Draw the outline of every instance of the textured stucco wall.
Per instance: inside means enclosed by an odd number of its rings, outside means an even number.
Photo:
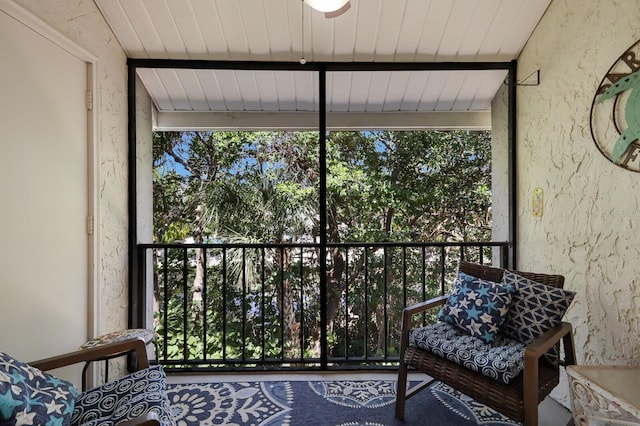
[[[640,38],[640,5],[637,0],[602,1],[598,0],[554,0],[519,57],[518,70],[520,80],[540,68],[540,86],[518,86],[517,96],[518,144],[518,267],[524,270],[551,271],[566,275],[566,288],[576,291],[577,295],[566,318],[574,324],[578,362],[588,364],[637,364],[640,360],[640,346],[638,316],[640,312],[640,269],[639,255],[640,219],[638,215],[640,174],[626,171],[605,159],[596,148],[590,134],[589,111],[597,87],[609,68],[625,50]],[[544,216],[538,219],[531,214],[530,201],[535,186],[544,190]]]
[[[98,236],[97,259],[97,287],[101,304],[97,323],[99,334],[126,328],[127,324],[127,234],[128,222],[127,193],[127,82],[126,57],[93,1],[89,0],[60,1],[16,0],[17,3],[98,58],[96,74],[97,78],[97,91],[94,95],[94,108],[97,108],[96,140],[98,163],[96,171],[98,207],[96,229]]]

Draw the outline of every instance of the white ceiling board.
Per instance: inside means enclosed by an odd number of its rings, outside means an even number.
[[[318,80],[317,73],[305,72],[294,72],[294,88],[296,100],[296,111],[318,111],[319,94],[318,91]]]
[[[477,91],[474,99],[469,108],[472,111],[489,110],[491,106],[491,101],[500,87],[507,77],[507,71],[503,70],[489,70],[484,72],[484,80],[477,85]]]
[[[187,48],[177,27],[170,9],[167,7],[153,7],[153,4],[157,4],[158,0],[144,0],[145,10],[145,15],[148,20],[144,32],[155,45],[155,50],[165,52],[164,57],[169,57],[168,52],[174,52],[178,59],[189,59]],[[156,28],[162,28],[162,31],[156,31]],[[187,9],[183,6],[182,10]],[[130,6],[136,8],[135,6]]]
[[[272,49],[279,50],[281,49],[274,45],[270,39],[270,34],[269,27],[265,18],[265,9],[270,7],[264,4],[257,7],[253,6],[250,2],[239,2],[242,17],[242,21],[237,23],[239,27],[244,27],[249,48],[251,55],[262,60],[273,60],[271,53]],[[286,27],[278,29],[274,28],[271,30],[286,32]]]
[[[123,9],[136,34],[136,38],[139,39],[143,46],[143,52],[136,52],[138,55],[143,54],[158,58],[169,58],[168,52],[158,34],[158,28],[150,18],[149,13],[143,2],[135,2],[120,2]],[[128,47],[129,40],[125,39],[124,43],[119,39],[124,47]],[[182,51],[175,54],[183,55]],[[130,49],[124,49],[127,51]]]
[[[457,0],[453,2],[453,7],[451,11],[452,16],[456,16],[455,20],[449,19],[442,34],[442,37],[439,44],[435,60],[440,61],[465,60],[473,60],[475,54],[468,57],[461,57],[460,52],[462,44],[465,34],[472,25],[472,20],[476,7],[483,7],[475,2],[468,2],[464,0]]]
[[[351,89],[348,102],[349,106],[348,111],[353,112],[364,112],[369,110],[368,103],[368,97],[371,92],[379,89],[374,86],[373,77],[373,73],[367,72],[351,72]],[[377,112],[378,107],[372,111]]]
[[[534,17],[542,16],[546,10],[550,2],[534,1],[529,2],[523,2],[520,10],[517,16],[513,20],[514,22],[507,35],[505,31],[501,52],[504,55],[510,54],[517,57],[528,39],[531,33],[537,24],[537,19],[534,26],[525,25],[521,25],[522,22],[532,21]]]
[[[143,69],[136,70],[138,75],[142,81],[147,91],[152,97],[157,109],[164,111],[174,110],[174,107],[169,96],[169,95],[161,81],[156,69]]]
[[[401,111],[418,111],[420,103],[427,86],[429,79],[429,73],[417,71],[410,71],[409,75],[404,94],[403,93],[404,98],[401,107]],[[433,102],[435,106],[435,99]]]
[[[129,58],[298,62],[302,56],[309,62],[355,62],[510,61],[516,58],[552,0],[351,0],[351,8],[339,17],[329,19],[300,0],[100,0],[94,0]],[[318,111],[318,77],[315,72],[215,70],[139,70],[138,74],[161,112],[180,111],[256,112],[263,111]],[[424,111],[488,111],[495,93],[505,79],[506,70],[474,71],[440,71],[336,72],[327,74],[328,110],[337,112]]]
[[[395,54],[399,47],[398,42],[400,34],[404,31],[411,31],[403,26],[406,7],[406,0],[398,0],[393,3],[387,2],[383,2],[377,31],[375,49],[375,61],[393,61]]]
[[[180,41],[175,40],[176,45],[175,50],[180,50],[179,44],[182,44],[188,58],[194,59],[203,57],[207,50],[202,30],[198,22],[194,6],[190,0],[179,5],[173,2],[168,2],[168,16],[173,19],[172,24],[175,28],[177,33],[176,40],[179,36]],[[173,48],[168,48],[167,51],[173,51]]]
[[[380,13],[376,11],[380,8],[380,0],[371,0],[371,2],[367,3],[367,7],[361,7],[361,2],[357,3],[356,13],[352,14],[356,20],[355,26],[356,30],[356,35],[355,42],[353,46],[353,61],[360,62],[369,62],[374,60],[374,55],[378,33],[380,30],[378,17]]]
[[[461,93],[461,88],[467,78],[468,72],[463,71],[447,72],[446,78],[441,86],[441,90],[436,103],[434,110],[438,111],[442,111],[465,110],[463,109],[454,109],[454,106],[459,99],[465,97]]]
[[[419,50],[420,43],[429,8],[429,1],[421,0],[408,0],[404,13],[402,26],[399,33],[397,44],[397,48],[394,54],[394,61],[411,62],[416,60],[416,54]]]
[[[296,100],[296,94],[294,73],[290,72],[275,72],[273,76],[275,83],[275,91],[277,95],[281,111],[297,111]]]
[[[438,104],[447,99],[442,97],[447,95],[442,93],[446,91],[451,92],[457,88],[445,88],[444,86],[447,82],[449,73],[445,72],[434,72],[428,74],[425,86],[421,94],[420,100],[417,106],[417,111],[433,111],[438,110],[437,108]]]
[[[503,47],[507,39],[506,34],[511,34],[513,27],[516,25],[521,26],[520,22],[513,18],[519,15],[522,8],[522,3],[508,0],[503,0],[500,6],[497,10],[492,22],[485,37],[484,46],[478,57],[479,60],[494,60],[493,58],[500,60],[510,60],[515,58],[519,52],[510,52]]]
[[[195,70],[198,80],[202,86],[208,107],[206,110],[215,111],[227,111],[227,106],[218,79],[214,71],[208,70]]]
[[[138,23],[132,22],[130,17],[124,10],[120,2],[111,1],[113,2],[96,2],[103,16],[108,17],[110,26],[124,50],[130,56],[134,55],[138,57],[149,57],[145,50],[142,40],[138,37],[136,29],[133,25]]]
[[[184,82],[189,77],[185,71],[186,70],[164,69],[158,69],[157,73],[170,97],[173,109],[180,111],[192,111],[193,108],[184,86]]]
[[[249,27],[246,27],[238,1],[215,1],[220,16],[219,20],[219,24],[222,28],[227,45],[230,59],[235,60],[257,60],[258,58],[253,56],[249,47],[247,30],[253,30]]]
[[[493,20],[501,5],[502,0],[484,0],[482,4],[478,6],[474,12],[473,17],[465,28],[459,29],[464,35],[460,44],[457,54],[459,58],[465,58],[468,60],[473,60],[477,58],[480,52],[484,49],[485,41]]]
[[[215,72],[222,92],[222,97],[225,101],[226,109],[228,111],[244,111],[244,105],[238,82],[238,75],[236,71],[228,70],[218,70]]]
[[[200,51],[196,48],[190,48],[191,56],[195,59],[210,59],[214,56],[220,60],[230,59],[230,53],[225,34],[215,2],[208,0],[191,0],[190,3],[194,13],[194,22],[189,24],[185,23],[180,25],[188,25],[200,33],[203,43],[203,50]],[[193,44],[199,46],[199,41]]]
[[[391,72],[380,71],[371,73],[370,83],[366,95],[366,112],[379,112],[386,111],[385,106],[386,100],[390,98],[390,80]],[[394,87],[391,91],[396,97],[400,96],[401,91]]]
[[[177,70],[177,77],[181,80],[183,88],[186,94],[190,106],[190,110],[199,111],[205,111],[210,109],[204,88],[198,77],[197,70]]]
[[[334,112],[347,112],[349,107],[350,98],[350,94],[352,90],[352,85],[353,81],[351,72],[333,72],[327,74],[327,110]]]
[[[392,98],[386,95],[383,107],[383,111],[401,111],[404,99],[405,99],[409,80],[411,73],[409,72],[391,72],[389,79],[389,92],[393,92],[397,94]]]
[[[439,51],[453,8],[454,2],[447,0],[430,0],[428,10],[423,27],[421,28],[422,34],[422,38],[420,42],[416,57],[416,61],[435,61]]]

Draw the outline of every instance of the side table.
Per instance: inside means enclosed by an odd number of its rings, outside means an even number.
[[[640,425],[640,366],[595,366],[575,365],[567,367],[571,399],[571,406],[575,425]]]
[[[152,330],[144,329],[128,329],[126,330],[118,331],[109,333],[90,340],[81,345],[79,349],[81,350],[100,346],[105,344],[129,340],[142,339],[145,343],[146,346],[154,341],[154,333]],[[82,391],[86,391],[87,373],[88,368],[92,362],[86,362],[82,371]],[[103,358],[98,361],[105,360],[105,382],[107,382],[109,373],[109,360],[122,355],[116,355]]]

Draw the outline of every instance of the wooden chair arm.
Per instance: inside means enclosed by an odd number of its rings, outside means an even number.
[[[550,349],[561,340],[565,340],[566,336],[571,335],[572,331],[572,327],[570,323],[562,322],[539,336],[528,345],[525,347],[525,366],[528,358],[532,361],[535,359],[536,361]],[[571,352],[571,348],[567,348],[565,343],[565,353]],[[576,363],[574,359],[572,363]]]
[[[441,295],[428,300],[414,304],[403,309],[403,317],[411,319],[410,318],[414,315],[444,304],[449,296],[447,295]]]
[[[149,361],[147,356],[146,347],[144,340],[140,338],[134,338],[132,339],[110,343],[90,348],[83,349],[68,353],[48,358],[30,362],[28,364],[41,370],[50,370],[71,365],[82,362],[101,360],[126,354],[131,352],[135,352],[137,359],[139,369],[149,368]]]
[[[537,419],[538,401],[539,366],[538,362],[540,357],[556,344],[562,340],[565,351],[565,365],[571,365],[575,364],[575,350],[573,341],[572,328],[571,324],[566,322],[562,322],[541,335],[525,347],[524,358],[523,385],[524,419]]]
[[[448,295],[442,295],[404,308],[403,312],[403,316],[401,338],[401,345],[400,352],[401,362],[403,359],[405,350],[409,343],[409,331],[411,327],[411,320],[413,316],[444,304],[448,298]]]

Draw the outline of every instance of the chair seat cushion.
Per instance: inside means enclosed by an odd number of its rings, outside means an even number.
[[[513,339],[499,336],[495,341],[489,343],[468,334],[456,327],[446,322],[438,322],[425,327],[412,329],[409,333],[409,345],[424,349],[476,372],[507,384],[524,369],[524,344]]]
[[[132,419],[149,412],[154,412],[160,420],[161,425],[175,425],[166,393],[166,375],[160,365],[138,371],[85,392],[77,398],[71,422],[72,425],[93,426],[101,425],[110,426]]]

